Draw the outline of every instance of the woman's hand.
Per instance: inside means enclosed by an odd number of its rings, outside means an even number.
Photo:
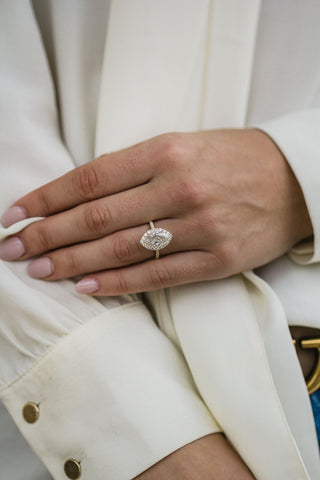
[[[161,135],[124,150],[102,156],[96,160],[74,170],[21,198],[2,218],[4,227],[24,217],[43,216],[47,218],[28,226],[16,236],[5,240],[0,247],[0,258],[7,260],[25,259],[42,255],[28,266],[30,276],[52,280],[87,274],[77,285],[78,292],[99,295],[114,295],[152,290],[187,283],[221,278],[260,266],[285,253],[296,243],[312,234],[312,227],[301,190],[295,177],[282,154],[270,138],[258,129],[216,130],[191,133],[173,133]],[[154,252],[144,248],[138,241],[149,228],[150,221],[172,233],[172,242],[161,251],[160,259],[154,260]]]

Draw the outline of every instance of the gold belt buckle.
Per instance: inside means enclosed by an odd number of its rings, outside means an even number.
[[[320,337],[310,338],[301,340],[300,343],[301,348],[306,349],[316,349],[318,353],[317,358],[314,365],[311,373],[306,380],[307,389],[309,394],[314,393],[320,386]],[[296,344],[296,340],[293,340],[294,344]]]

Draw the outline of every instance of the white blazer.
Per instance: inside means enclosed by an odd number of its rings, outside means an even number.
[[[288,322],[319,327],[318,298],[320,246],[319,157],[320,115],[319,102],[320,66],[318,54],[320,7],[315,1],[260,2],[256,0],[181,0],[156,2],[152,0],[113,0],[109,13],[107,1],[97,0],[95,6],[62,1],[34,2],[36,18],[28,2],[1,2],[1,64],[5,65],[2,84],[3,124],[1,139],[1,199],[3,210],[25,192],[95,155],[124,147],[162,132],[231,127],[256,126],[266,131],[284,152],[302,187],[314,228],[314,244],[299,246],[289,255],[260,270],[269,283],[250,271],[225,280],[193,284],[147,294],[160,330],[143,304],[134,297],[115,299],[94,299],[75,295],[71,279],[51,284],[27,278],[24,262],[15,264],[1,262],[0,371],[0,397],[22,433],[56,480],[66,478],[62,465],[71,457],[80,461],[83,479],[107,478],[119,480],[132,478],[182,445],[222,428],[258,480],[318,480],[320,472],[319,454],[308,395],[288,329]],[[39,420],[31,424],[23,420],[22,407],[30,400],[39,406]],[[0,239],[17,232],[33,219],[0,231]],[[289,306],[294,306],[302,315],[293,316]],[[108,17],[107,39],[102,41]],[[59,113],[55,106],[55,92],[58,96]]]

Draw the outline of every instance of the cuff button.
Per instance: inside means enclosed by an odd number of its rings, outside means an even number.
[[[80,478],[81,474],[81,468],[80,464],[77,460],[73,459],[69,459],[65,462],[64,466],[64,470],[67,477],[74,480]]]
[[[23,413],[23,417],[26,422],[31,424],[36,422],[38,420],[40,411],[38,405],[33,402],[29,402],[24,405],[22,412]]]

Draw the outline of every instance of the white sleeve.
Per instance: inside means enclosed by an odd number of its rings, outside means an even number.
[[[161,332],[142,303],[133,299],[127,303],[111,298],[108,309],[96,299],[75,294],[72,280],[49,283],[29,278],[25,271],[25,262],[9,263],[0,261],[0,397],[24,436],[45,464],[55,479],[65,479],[64,464],[69,459],[75,459],[80,465],[83,479],[113,478],[119,480],[127,480],[137,475],[173,451],[201,436],[220,430],[200,398],[181,353],[171,341]],[[41,40],[30,2],[2,0],[0,4],[0,62],[1,66],[0,91],[0,207],[3,212],[15,200],[27,192],[73,167],[73,162],[60,137],[53,86]],[[25,221],[8,229],[0,228],[0,240],[26,226]],[[29,407],[22,411],[29,401]]]
[[[274,141],[278,146],[286,158],[294,173],[302,189],[313,227],[314,237],[311,241],[304,241],[297,245],[291,250],[289,255],[296,263],[305,264],[320,262],[320,108],[313,108],[302,111],[291,113],[263,123],[257,127],[267,133]]]

